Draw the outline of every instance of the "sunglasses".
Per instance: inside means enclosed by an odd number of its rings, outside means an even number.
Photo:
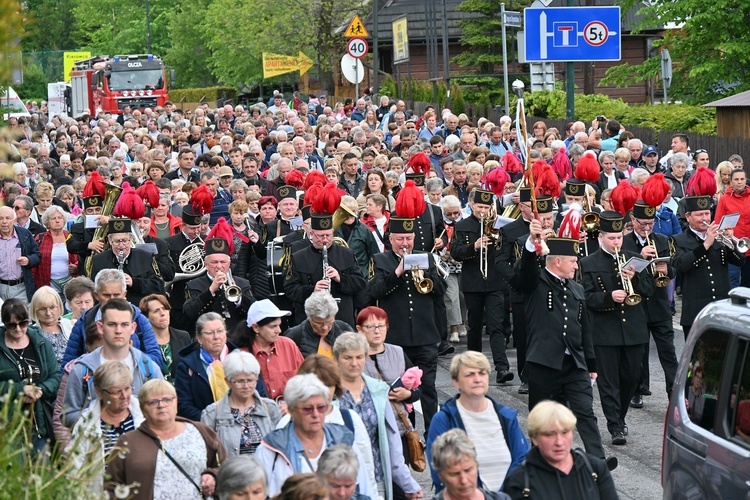
[[[17,327],[20,327],[22,329],[26,328],[29,324],[29,320],[22,320],[24,321],[16,322],[10,322],[4,323],[4,327],[5,326],[7,330],[12,331],[16,330]]]
[[[327,412],[329,405],[325,404],[323,405],[311,406],[301,407],[297,409],[304,415],[309,416],[316,412],[319,414],[324,414]]]

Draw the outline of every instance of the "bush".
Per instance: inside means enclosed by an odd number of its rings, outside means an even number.
[[[217,101],[222,99],[236,101],[237,95],[237,90],[232,87],[225,87],[218,86],[214,87],[178,89],[173,89],[169,91],[170,100],[176,104],[183,101],[195,103],[204,101],[209,102]]]
[[[41,98],[46,101],[47,91],[47,78],[41,66],[31,63],[24,64],[23,75],[24,83],[13,87],[19,96],[19,98],[25,102],[28,100],[36,100],[40,103],[39,96],[45,96]]]
[[[601,94],[575,94],[575,118],[589,124],[599,114],[619,121],[625,125],[653,128],[657,133],[661,130],[677,130],[712,135],[716,134],[715,109],[683,104],[655,105],[630,105],[619,99],[613,99]],[[525,102],[528,115],[554,119],[564,119],[566,114],[566,93],[560,89],[553,92],[546,91],[524,94]]]

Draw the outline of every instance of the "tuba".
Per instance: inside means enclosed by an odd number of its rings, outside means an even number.
[[[332,226],[334,231],[340,227],[348,217],[356,217],[356,214],[348,207],[342,203],[336,210],[332,216]]]
[[[635,292],[634,288],[630,279],[625,277],[623,273],[623,266],[626,262],[625,256],[619,253],[619,247],[614,247],[618,270],[623,287],[627,294],[624,303],[629,306],[634,306],[639,304],[642,300],[641,296]]]
[[[115,205],[119,196],[122,191],[122,188],[113,184],[105,183],[105,194],[102,206],[102,211],[101,215],[108,217],[112,215]],[[104,239],[108,233],[108,226],[99,226],[94,230],[93,240]],[[93,253],[86,258],[84,270],[87,276],[91,277],[91,274],[93,266]]]

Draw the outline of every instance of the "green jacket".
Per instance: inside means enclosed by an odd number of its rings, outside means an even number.
[[[49,404],[50,412],[56,398],[61,379],[61,372],[51,345],[41,333],[37,326],[29,325],[26,332],[35,351],[41,372],[39,381],[36,385],[42,389],[43,395],[35,404],[34,410],[36,431],[40,437],[52,438],[52,429],[47,429],[45,423],[43,401]],[[0,326],[0,394],[14,394],[22,397],[24,384],[21,379],[15,357],[6,344],[5,340],[6,326]]]
[[[364,276],[367,278],[369,265],[372,255],[380,252],[374,237],[368,227],[359,220],[355,220],[352,230],[347,243],[354,254],[357,263],[361,269]],[[343,238],[343,233],[340,228],[336,230],[335,235]]]

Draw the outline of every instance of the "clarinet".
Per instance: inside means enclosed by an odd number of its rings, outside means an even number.
[[[328,259],[328,253],[327,246],[324,245],[322,249],[322,261],[323,275],[323,279],[327,282],[329,293],[331,289],[331,279],[327,277],[327,270],[329,266]]]
[[[120,250],[117,255],[118,265],[118,270],[122,272],[123,271],[124,261],[125,263],[124,251]]]

